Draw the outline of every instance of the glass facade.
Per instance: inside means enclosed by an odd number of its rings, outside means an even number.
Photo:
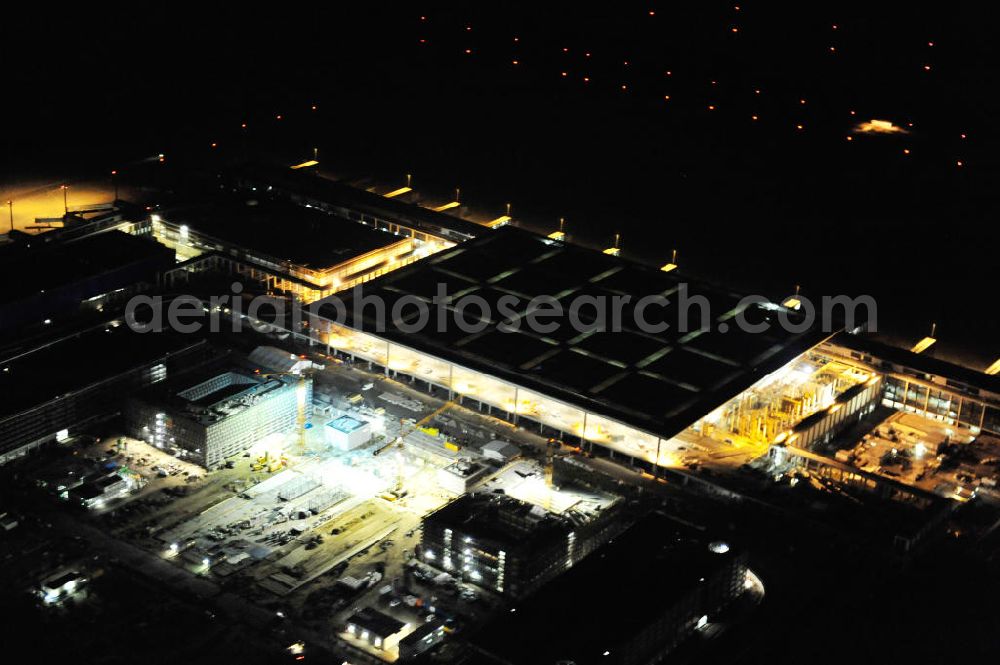
[[[448,389],[451,381],[451,367],[449,363],[428,355],[419,353],[404,346],[390,343],[388,347],[388,357],[387,364],[388,368],[429,382]]]
[[[515,403],[518,398],[518,389],[511,384],[481,373],[471,371],[457,365],[452,365],[452,383],[451,388],[454,392],[479,401],[490,404],[512,415],[516,410]]]
[[[320,337],[331,349],[448,390],[455,397],[470,399],[520,419],[528,419],[553,430],[553,434],[574,436],[651,465],[670,465],[675,459],[661,452],[661,439],[657,436],[609,418],[486,374],[472,370],[396,343],[383,340],[373,335],[325,321]]]
[[[883,402],[885,406],[916,414],[976,431],[981,430],[1000,434],[1000,409],[967,395],[934,386],[930,387],[919,384],[899,376],[886,376],[884,384]]]
[[[361,358],[382,366],[387,366],[389,343],[376,337],[347,327],[330,324],[329,329],[325,336],[325,340],[328,346],[340,352]]]

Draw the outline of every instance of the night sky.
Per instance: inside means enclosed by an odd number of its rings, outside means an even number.
[[[209,10],[165,3],[97,13],[94,8],[15,14],[4,31],[10,178],[56,171],[58,177],[92,177],[158,151],[198,162],[247,150],[296,160],[318,146],[323,166],[337,173],[395,182],[412,172],[415,188],[445,197],[459,185],[465,202],[491,210],[512,201],[515,216],[538,228],[555,228],[562,216],[572,237],[604,247],[620,231],[625,254],[663,263],[678,248],[682,268],[747,290],[782,296],[801,284],[806,295],[871,293],[879,298],[881,327],[916,340],[936,321],[941,342],[972,345],[986,356],[997,356],[996,259],[998,74],[994,22],[974,5],[798,5],[645,2],[637,3],[529,3],[342,7],[334,2],[301,9],[239,5]],[[888,120],[906,133],[854,133],[857,124],[874,119]]]

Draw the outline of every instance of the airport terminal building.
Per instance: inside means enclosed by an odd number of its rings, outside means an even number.
[[[504,226],[365,285],[364,297],[378,296],[386,305],[383,328],[376,307],[357,308],[350,294],[343,295],[343,308],[327,303],[319,306],[313,334],[332,352],[385,369],[387,376],[411,379],[474,408],[568,441],[579,441],[590,450],[651,471],[676,464],[680,445],[673,437],[693,425],[707,432],[723,411],[732,411],[749,438],[771,439],[836,398],[839,394],[868,377],[837,373],[808,385],[823,395],[801,399],[792,412],[782,415],[780,403],[750,417],[745,395],[761,400],[758,388],[778,383],[800,361],[810,377],[827,365],[810,357],[810,351],[830,336],[815,326],[791,333],[776,324],[779,311],[795,323],[800,314],[770,303],[742,304],[741,296],[702,283],[685,282],[675,274]],[[537,333],[523,326],[515,332],[503,331],[498,301],[505,296],[518,297],[517,316],[526,316],[530,299],[548,296],[568,308],[573,299],[631,297],[621,310],[622,331],[580,330],[563,316],[551,332]],[[479,307],[467,307],[459,314],[478,329],[466,333],[450,318],[444,330],[434,322],[414,332],[415,307],[396,307],[401,316],[393,318],[393,308],[404,299],[432,303],[443,283],[449,296],[476,295],[489,306],[490,314],[481,316]],[[708,303],[705,330],[679,331],[680,306],[696,297]],[[653,333],[633,325],[637,298],[662,295],[670,304],[645,309],[644,320],[670,326]],[[774,324],[764,333],[744,332],[735,325],[737,314],[751,321]],[[586,323],[594,308],[578,308],[577,320]],[[455,317],[454,300],[446,310]]]
[[[432,239],[424,241],[373,228],[338,215],[266,196],[242,197],[232,196],[172,207],[134,224],[133,233],[151,237],[177,252],[178,265],[164,275],[165,285],[180,285],[200,273],[208,271],[234,273],[261,283],[271,292],[289,294],[307,302],[380,276],[440,249],[443,245]]]

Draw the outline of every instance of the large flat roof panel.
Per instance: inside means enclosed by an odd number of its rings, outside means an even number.
[[[365,285],[365,293],[383,294],[392,301],[411,291],[424,295],[440,278],[470,294],[482,296],[494,313],[480,333],[456,334],[452,318],[447,332],[437,332],[433,315],[428,326],[415,332],[392,327],[376,333],[370,320],[348,322],[353,327],[645,431],[665,438],[675,435],[713,409],[830,336],[814,327],[795,334],[774,330],[759,336],[739,331],[730,317],[741,296],[692,279],[688,293],[703,296],[710,306],[709,330],[689,332],[679,328],[678,275],[585,248],[564,246],[509,225],[480,235],[443,257],[429,257]],[[563,315],[544,318],[556,328],[543,332],[532,330],[525,319],[516,335],[497,329],[505,317],[497,316],[496,305],[501,297],[512,293],[521,296],[520,311],[524,312],[530,295],[562,295]],[[567,316],[570,304],[578,295],[611,297],[616,294],[631,295],[634,301],[623,308],[623,332],[596,332]],[[646,308],[646,323],[666,323],[670,326],[663,332],[644,331],[635,321],[635,302],[642,294],[668,294],[671,304]],[[777,306],[749,305],[750,321],[773,317]],[[585,305],[578,310],[584,325],[593,320],[593,308]],[[478,306],[465,309],[467,322],[478,322]],[[689,327],[700,327],[699,307],[694,307]],[[729,331],[721,332],[719,323],[727,323]]]

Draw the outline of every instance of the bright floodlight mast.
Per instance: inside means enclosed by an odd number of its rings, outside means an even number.
[[[559,230],[551,233],[547,236],[548,238],[559,241],[565,241],[565,233],[564,228],[565,224],[565,220],[563,217],[559,217]]]
[[[621,237],[620,233],[615,233],[614,245],[604,250],[603,253],[613,256],[619,256],[621,251],[620,244]]]
[[[672,253],[672,257],[670,262],[662,266],[660,270],[664,272],[670,272],[678,268],[677,261],[677,250],[673,248]]]

